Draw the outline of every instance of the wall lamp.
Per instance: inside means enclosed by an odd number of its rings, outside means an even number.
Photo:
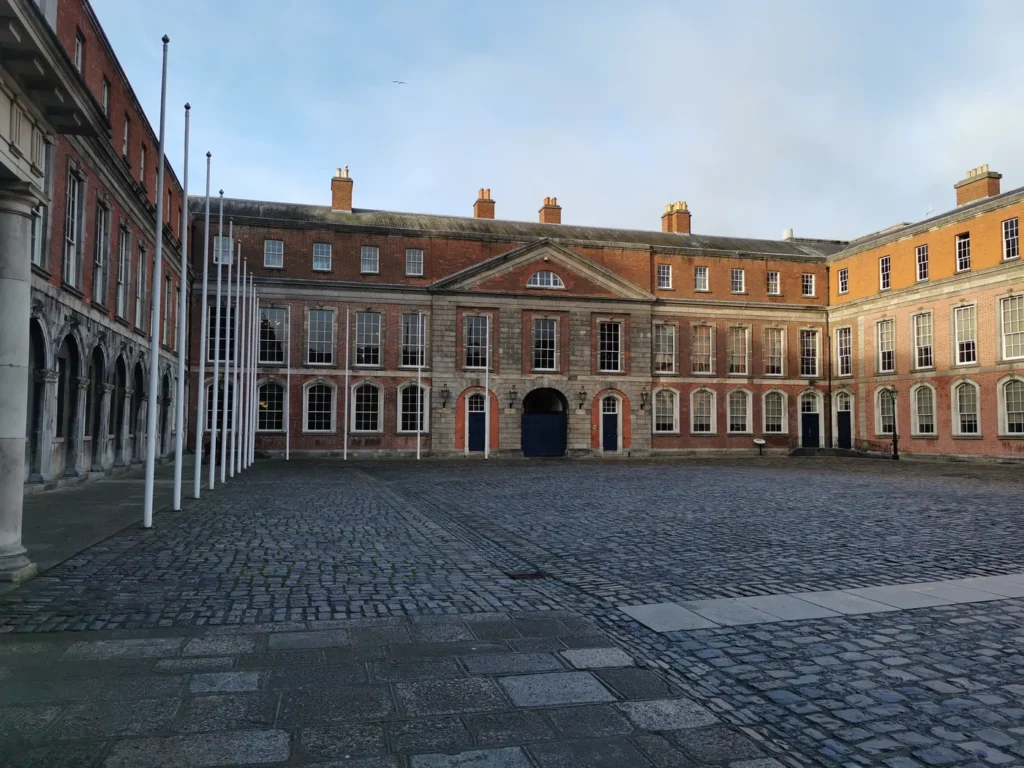
[[[510,390],[509,395],[509,408],[510,410],[514,408],[517,394],[516,386],[513,384]]]
[[[579,403],[579,409],[581,410],[584,408],[587,397],[587,392],[582,386],[578,393]]]
[[[641,401],[640,406],[640,410],[644,410],[648,399],[648,392],[644,386],[641,391],[640,395]]]
[[[446,409],[450,392],[447,384],[444,384],[439,392],[442,400],[441,407]]]

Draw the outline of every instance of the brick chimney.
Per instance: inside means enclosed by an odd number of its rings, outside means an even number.
[[[495,203],[490,194],[490,189],[480,188],[478,198],[474,204],[473,212],[474,218],[495,219]]]
[[[679,201],[665,205],[665,211],[662,216],[662,232],[677,233],[690,234],[691,215],[685,201]]]
[[[544,204],[539,211],[539,219],[540,223],[557,224],[561,224],[561,208],[557,203],[557,198],[553,197],[545,197]]]
[[[957,198],[957,207],[980,199],[1000,194],[1000,184],[1001,174],[989,170],[988,163],[976,168],[968,170],[965,177],[954,185]]]
[[[336,169],[336,173],[331,182],[332,200],[332,211],[339,212],[352,212],[353,186],[353,180],[350,178],[348,166]]]

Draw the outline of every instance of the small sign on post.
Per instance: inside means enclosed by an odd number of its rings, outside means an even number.
[[[761,438],[754,438],[753,442],[758,448],[759,456],[763,455],[763,447],[766,443],[765,439]]]

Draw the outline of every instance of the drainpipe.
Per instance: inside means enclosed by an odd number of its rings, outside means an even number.
[[[834,448],[832,432],[832,422],[833,418],[832,403],[832,381],[833,359],[833,347],[830,330],[830,320],[828,309],[830,298],[830,266],[826,264],[826,334],[828,349],[827,362],[827,373],[828,379],[826,397],[826,411],[827,415],[826,426],[826,441],[829,448]]]

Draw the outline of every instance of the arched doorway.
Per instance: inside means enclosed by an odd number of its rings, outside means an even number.
[[[141,405],[147,393],[143,366],[140,360],[135,367],[133,379],[133,386],[134,392],[132,402],[132,410],[129,428],[134,440],[132,447],[133,451],[132,455],[136,460],[144,457],[144,425],[142,421]]]
[[[97,469],[101,466],[106,447],[107,425],[101,422],[101,416],[103,396],[103,384],[105,376],[104,356],[101,348],[96,346],[91,356],[89,398],[87,425],[87,434],[91,435],[92,441],[92,467]]]
[[[55,437],[64,441],[64,471],[73,470],[78,462],[75,449],[78,440],[78,383],[80,367],[80,358],[76,342],[71,335],[66,335],[58,351],[56,361],[58,377],[57,386],[56,420]]]
[[[820,430],[821,412],[819,395],[813,391],[806,391],[800,395],[799,402],[801,430],[801,446],[805,448],[821,448],[820,437]]]
[[[41,452],[40,447],[42,424],[42,416],[45,387],[43,375],[46,369],[46,343],[42,328],[38,320],[33,320],[30,325],[29,366],[29,376],[27,417],[26,432],[26,464],[31,474],[38,476],[41,472]]]
[[[472,452],[484,452],[485,448],[486,415],[485,400],[483,392],[474,392],[466,398],[467,421],[467,451]]]
[[[116,456],[118,461],[122,461],[125,438],[124,424],[127,378],[127,366],[123,355],[119,355],[115,364],[114,387],[114,401],[110,409],[110,417],[109,432],[115,436]]]
[[[853,445],[852,417],[853,413],[853,399],[850,391],[842,390],[836,393],[835,398],[836,447],[842,449],[851,449]]]
[[[601,398],[601,420],[600,425],[602,450],[607,453],[619,451],[621,431],[621,403],[617,396],[609,394]]]
[[[162,381],[160,411],[159,418],[162,453],[166,453],[169,449],[170,431],[169,419],[171,396],[171,384],[169,374],[165,373]]]
[[[558,390],[551,388],[542,388],[531,391],[524,397],[521,436],[521,447],[525,457],[557,457],[565,455],[567,443],[567,422],[568,404],[565,397]]]

